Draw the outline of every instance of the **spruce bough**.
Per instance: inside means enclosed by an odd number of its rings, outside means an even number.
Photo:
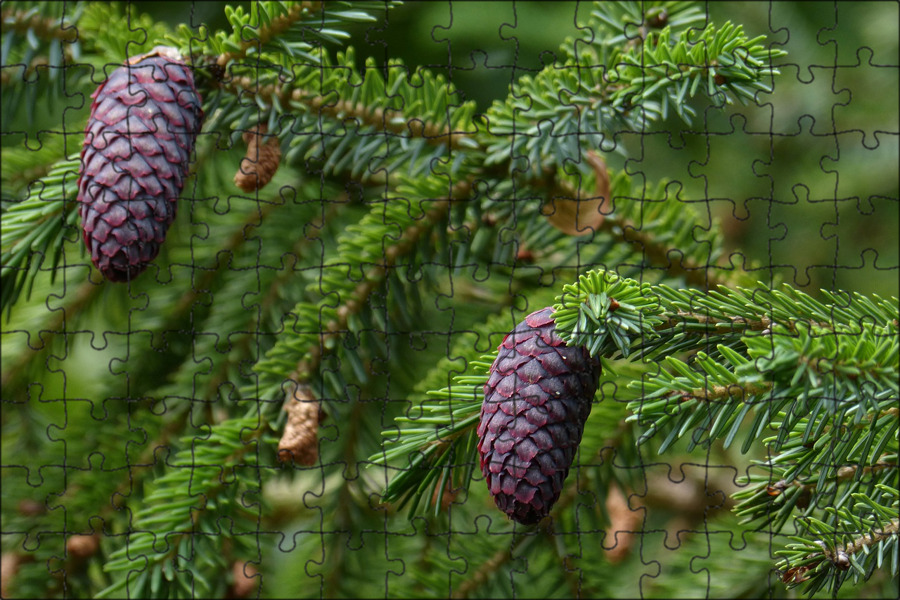
[[[539,430],[527,409],[550,401],[544,390],[527,393],[526,384],[553,380],[549,373],[518,375],[525,362],[551,350],[516,351],[518,339],[530,343],[542,326],[552,333],[545,345],[584,352],[574,363],[595,382],[602,361],[638,363],[644,369],[641,378],[621,383],[634,393],[625,420],[638,426],[636,443],[663,455],[682,439],[690,450],[718,442],[727,448],[743,435],[742,453],[762,446],[771,459],[750,461],[757,466],[751,476],[740,478],[735,511],[747,525],[779,533],[792,521],[796,541],[777,551],[777,567],[785,584],[836,590],[850,577],[867,577],[897,553],[898,467],[898,323],[900,312],[897,299],[822,291],[825,303],[786,285],[724,288],[708,292],[642,283],[598,269],[563,287],[552,308],[532,313],[504,340],[495,356],[482,357],[471,374],[455,377],[456,385],[430,393],[458,407],[436,422],[434,439],[464,438],[467,428],[475,428],[458,401],[484,388],[485,398],[477,431],[483,474],[499,508],[521,523],[534,524],[550,511],[545,498],[556,501],[583,428],[609,426],[587,419],[595,386],[581,383],[567,416],[571,429],[553,438],[566,457],[545,470],[543,461],[532,459],[544,445],[532,443],[526,434]],[[417,481],[401,477],[388,485],[385,496],[397,496],[401,489],[415,489]],[[416,466],[440,468],[439,455]],[[411,451],[401,430],[395,447]],[[426,448],[431,438],[417,439]],[[608,480],[594,483],[604,489]]]
[[[72,595],[155,597],[241,596],[237,583],[257,565],[260,596],[491,595],[547,595],[639,596],[647,559],[665,563],[653,586],[668,586],[668,596],[733,594],[735,565],[750,597],[771,594],[773,565],[786,585],[834,593],[855,577],[864,596],[896,575],[897,430],[896,301],[836,292],[805,296],[787,287],[757,286],[748,272],[730,268],[720,230],[670,183],[631,177],[620,155],[635,134],[673,133],[675,115],[699,132],[714,111],[731,112],[732,102],[770,102],[782,47],[689,2],[602,2],[578,5],[576,39],[562,40],[538,71],[518,78],[488,106],[465,99],[453,81],[416,62],[368,57],[348,41],[353,22],[399,22],[383,15],[394,2],[258,2],[226,9],[224,28],[173,27],[138,14],[138,4],[3,2],[3,122],[2,305],[13,333],[4,339],[3,389],[4,451],[16,468],[4,469],[4,556],[20,559],[10,595],[35,597]],[[204,112],[189,211],[181,209],[155,262],[166,285],[144,275],[128,286],[96,285],[79,231],[78,158],[61,139],[84,132],[68,100],[90,96],[104,69],[159,44],[173,45],[189,65]],[[604,364],[588,416],[572,466],[546,519],[523,528],[498,512],[480,471],[477,426],[497,345],[533,308],[551,306],[556,336]],[[602,549],[616,543],[602,513],[608,489],[649,500],[669,489],[650,481],[656,464],[702,463],[704,476],[744,460],[736,507],[679,508],[676,518],[689,520],[678,551],[656,554],[649,535],[614,569]],[[300,384],[323,412],[315,465],[278,461],[277,447],[291,420],[281,409]],[[243,152],[242,135],[263,129],[282,159],[270,185],[234,187]],[[69,534],[101,538],[97,554],[66,553]],[[549,210],[578,205],[575,222],[549,223]],[[587,160],[595,153],[609,164],[607,187]],[[118,227],[118,211],[106,211],[91,221]],[[745,548],[711,547],[728,538],[748,540]],[[141,266],[149,255],[120,261]],[[875,194],[863,183],[854,195]]]

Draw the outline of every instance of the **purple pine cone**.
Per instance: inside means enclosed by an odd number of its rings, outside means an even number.
[[[575,456],[598,384],[601,368],[599,360],[591,357],[584,347],[568,347],[556,334],[551,307],[529,314],[501,343],[484,390],[485,395],[478,429],[481,469],[497,507],[521,524],[534,524],[546,516],[560,495],[563,483]]]
[[[94,265],[111,281],[128,281],[140,274],[157,255],[176,214],[176,202],[182,190],[188,170],[188,163],[203,117],[200,98],[195,87],[192,72],[179,60],[152,52],[115,70],[92,96],[94,100],[85,132],[78,198],[84,240]]]

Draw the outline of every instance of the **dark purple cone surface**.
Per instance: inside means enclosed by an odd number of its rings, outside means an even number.
[[[582,436],[584,425],[590,412],[601,369],[599,360],[590,357],[588,351],[581,347],[568,347],[556,334],[551,307],[529,314],[502,342],[484,388],[485,395],[478,429],[481,469],[497,507],[521,524],[533,524],[545,517],[558,499]]]
[[[94,265],[111,281],[125,281],[136,278],[157,255],[176,214],[176,202],[183,188],[191,152],[203,118],[200,98],[195,88],[192,72],[181,62],[161,56],[150,56],[134,64],[120,67],[94,92],[91,112],[85,132],[78,197],[84,240]]]

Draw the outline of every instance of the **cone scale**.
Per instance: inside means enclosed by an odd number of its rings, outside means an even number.
[[[81,156],[78,199],[84,241],[93,263],[107,279],[118,282],[131,280],[141,273],[157,255],[176,214],[176,203],[188,172],[189,160],[203,117],[200,97],[196,90],[192,72],[170,50],[157,49],[118,68],[95,91]]]
[[[601,369],[599,359],[592,358],[583,347],[568,347],[556,333],[550,307],[529,314],[500,344],[497,357],[491,367],[477,432],[481,469],[497,507],[511,518],[522,524],[534,524],[546,516],[560,495],[563,484],[576,453],[597,387]]]

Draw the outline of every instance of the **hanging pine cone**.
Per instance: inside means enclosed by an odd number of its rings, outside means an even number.
[[[192,73],[176,56],[173,49],[157,48],[117,69],[97,88],[85,132],[78,198],[84,240],[94,265],[111,281],[126,281],[136,278],[157,255],[176,213],[176,202],[182,190],[188,170],[188,163],[203,117],[200,98],[196,90]]]
[[[497,507],[521,524],[534,524],[546,516],[558,498],[576,452],[598,383],[601,367],[598,359],[592,358],[583,347],[568,347],[556,334],[551,307],[529,314],[502,342],[484,388],[485,395],[478,429],[481,469]]]

